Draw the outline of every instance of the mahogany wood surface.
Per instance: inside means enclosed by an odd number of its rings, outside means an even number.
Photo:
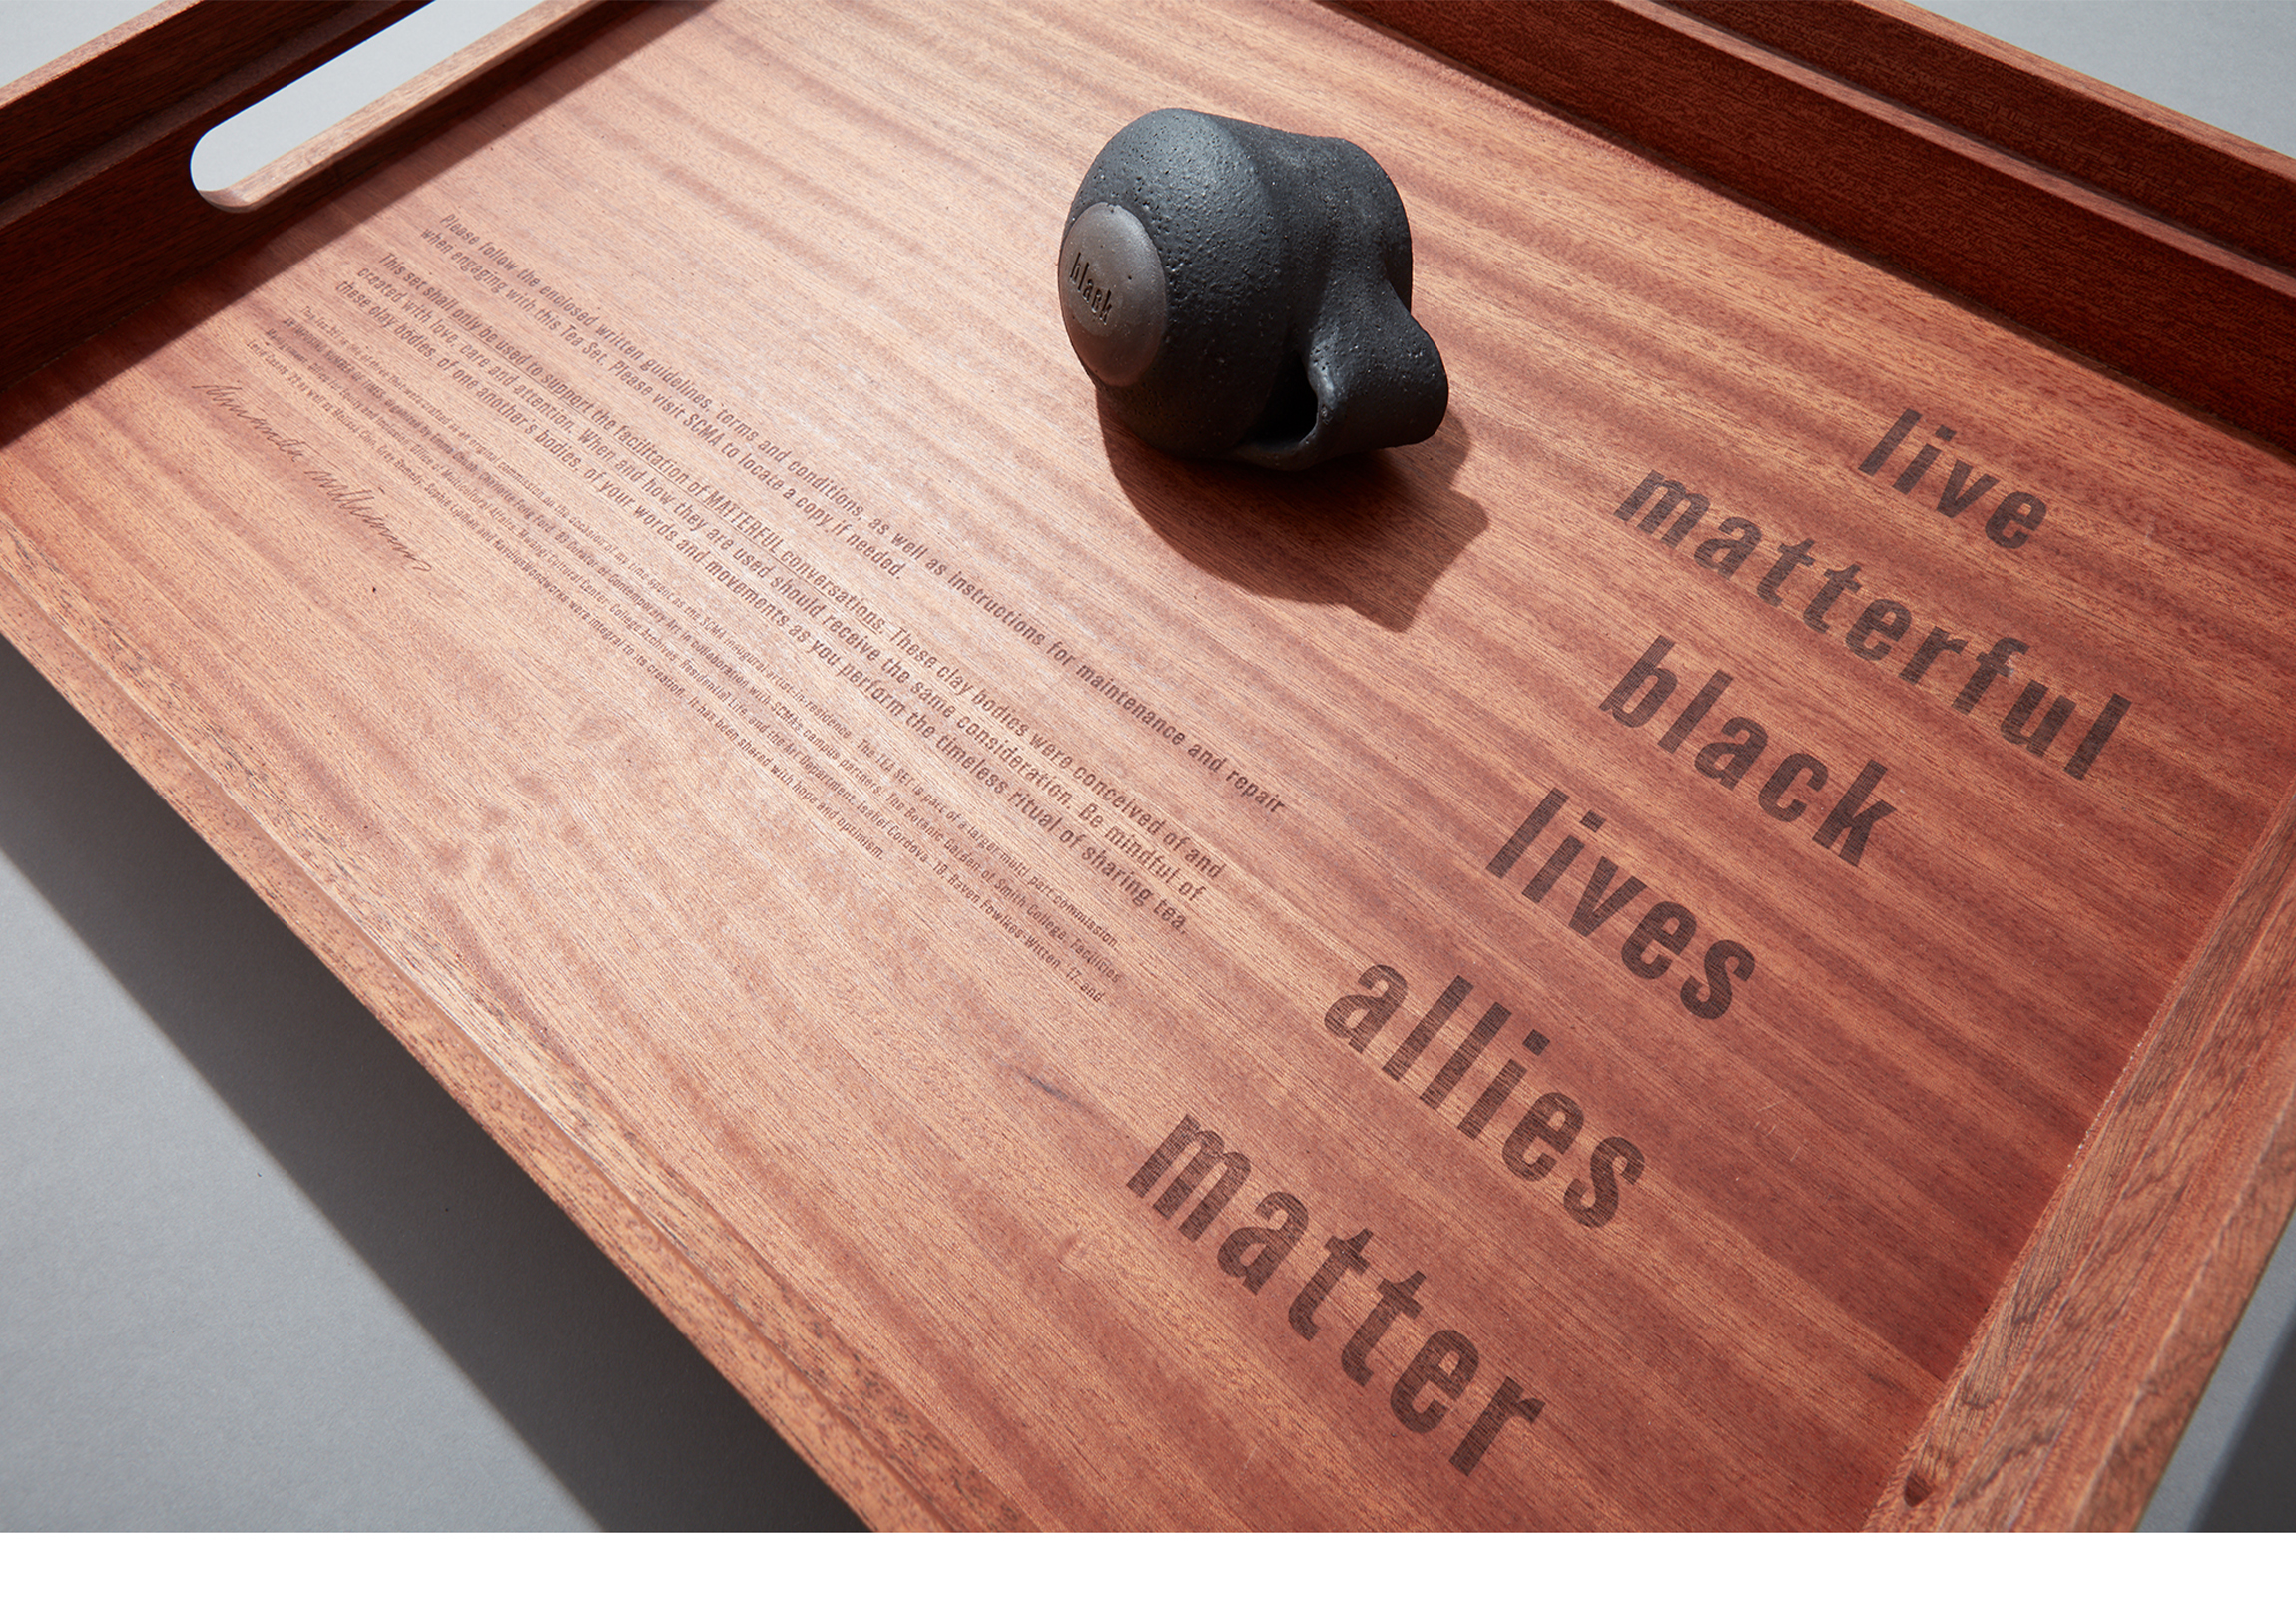
[[[1467,64],[1662,152],[1825,231],[2286,447],[2296,446],[2296,162],[2161,112],[2135,116],[2125,95],[2089,94],[2077,73],[2026,71],[2013,51],[1973,49],[1968,32],[1906,10],[1785,3],[1662,5],[1655,0],[1364,0],[1356,9]],[[1947,122],[1928,109],[1950,105],[1968,114]]]
[[[1678,8],[1780,48],[1797,58],[2112,195],[2128,200],[2285,268],[2296,256],[2296,160],[1898,0],[1816,5],[1759,0],[1680,0]]]
[[[411,5],[352,7],[321,2],[228,7],[170,0],[7,85],[4,113],[8,137],[0,149],[0,192],[12,194],[69,166],[134,129],[157,110],[208,91],[219,77],[287,45],[312,28],[349,22],[371,34],[415,8]]]
[[[1810,1528],[2132,1524],[2290,1202],[2296,958],[2296,579],[2287,455],[1385,30],[1324,7],[747,5],[649,9],[0,397],[0,624],[874,1524],[917,1527]],[[1124,121],[1167,103],[1358,140],[1387,165],[1413,218],[1417,311],[1450,366],[1452,413],[1429,444],[1288,479],[1157,456],[1102,419],[1058,324],[1052,253],[1077,176]]]
[[[226,212],[263,208],[324,169],[355,175],[354,156],[374,150],[394,134],[411,144],[500,85],[531,71],[538,61],[561,51],[584,35],[567,27],[598,7],[601,0],[542,0],[363,107],[350,111],[330,127],[221,190],[203,192],[208,200]],[[562,33],[543,51],[533,47]]]
[[[213,262],[261,237],[614,21],[627,7],[573,4],[543,7],[465,53],[453,78],[417,83],[323,150],[293,152],[219,202],[203,197],[190,180],[191,153],[207,131],[416,9],[416,3],[248,4],[166,4],[10,86],[0,104],[0,294],[10,309],[0,324],[0,385],[6,385]]]

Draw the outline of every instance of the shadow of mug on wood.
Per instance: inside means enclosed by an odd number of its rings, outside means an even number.
[[[1484,507],[1452,486],[1472,447],[1463,419],[1454,412],[1422,447],[1404,454],[1370,453],[1335,461],[1301,477],[1278,477],[1239,463],[1181,461],[1147,446],[1125,425],[1103,390],[1100,407],[1103,442],[1116,482],[1154,531],[1199,569],[1249,592],[1299,602],[1345,605],[1393,633],[1409,630],[1434,586],[1490,522]]]

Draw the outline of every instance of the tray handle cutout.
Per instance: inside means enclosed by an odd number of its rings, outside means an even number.
[[[418,10],[421,0],[244,5],[221,0],[171,0],[0,90],[0,388],[6,387],[233,251],[285,224],[642,7],[605,0],[545,0],[374,102],[210,196],[191,177],[192,153],[209,132]]]

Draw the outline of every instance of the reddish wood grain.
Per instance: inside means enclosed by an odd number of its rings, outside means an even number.
[[[2296,160],[1898,0],[1865,0],[1827,5],[1751,0],[1677,0],[1677,8],[1712,21],[2073,178],[2283,267],[2296,264]]]
[[[308,210],[310,206],[489,99],[625,14],[611,5],[568,14],[562,25],[412,104],[396,102],[361,139],[330,151],[323,167],[297,160],[285,173],[290,191],[251,209],[226,210],[200,196],[189,178],[191,152],[208,130],[413,11],[414,3],[248,5],[210,1],[139,17],[115,46],[96,45],[16,84],[0,115],[0,294],[10,307],[0,324],[0,388],[159,293]]]
[[[171,702],[175,691],[158,664],[82,608],[61,573],[42,559],[22,530],[0,515],[15,580],[0,584],[0,625],[13,643],[298,935],[520,1164],[873,1527],[884,1530],[1025,1528],[1025,1520],[854,1356],[812,1307],[765,1271],[768,1290],[735,1308],[653,1216],[641,1209],[500,1066],[440,1009],[411,973],[373,942],[355,914],[323,891],[305,862],[284,849],[210,772],[186,756],[181,718],[154,715],[152,701]],[[102,639],[110,651],[92,654],[65,627]]]
[[[2288,1200],[2296,581],[2287,457],[1375,27],[1308,5],[1129,11],[1022,0],[992,10],[814,5],[649,10],[0,397],[0,623],[866,1515],[884,1526],[1652,1528],[2123,1524],[2135,1514]],[[1366,143],[1412,213],[1419,310],[1451,369],[1453,412],[1429,444],[1290,480],[1164,459],[1103,420],[1058,328],[1049,256],[1076,175],[1124,120],[1175,102]],[[1587,12],[1581,65],[1730,60],[1718,82],[1876,113],[1708,24],[1631,6]],[[1923,133],[1924,182],[1964,157]]]
[[[193,0],[170,0],[7,86],[0,108],[0,193],[12,196],[36,181],[50,177],[133,129],[160,110],[211,89],[219,78],[287,44],[310,30],[353,17],[371,33],[414,7],[367,8],[363,18],[341,4],[322,2],[220,6]]]
[[[1906,32],[1925,32],[1904,15],[1851,8],[1840,21],[1825,6],[1670,7],[1651,0],[1561,0],[1535,5],[1370,0],[1356,9],[1475,68],[1625,135],[1834,235],[2288,448],[2296,437],[2296,279],[2289,272],[2290,163],[2228,140],[2203,140],[2165,116],[2139,117],[2082,89],[2076,75],[2025,73],[2006,54],[1976,52],[1946,30],[1928,30],[1924,48],[1898,50]],[[2160,208],[2208,222],[2217,236],[2181,229],[2151,211],[2191,171],[2190,202]],[[2120,151],[2138,154],[2129,189],[2091,186],[2066,172],[2111,179]],[[1748,29],[1735,33],[1688,14],[1695,9]],[[2073,153],[2093,129],[2101,145],[2086,161]],[[1944,106],[1967,121],[1947,121],[1919,110]]]
[[[2088,1140],[2061,1193],[1903,1469],[1897,1491],[1877,1504],[1874,1528],[2002,1529],[2044,1526],[2121,1530],[2135,1525],[2296,1199],[2296,803],[2288,804],[2251,858],[2179,991]]]

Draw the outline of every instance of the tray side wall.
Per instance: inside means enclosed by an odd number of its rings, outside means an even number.
[[[2296,1195],[2296,1003],[2286,973],[2296,960],[2296,804],[2286,804],[2082,1150],[2074,1171],[1872,1521],[1877,1527],[2109,1526],[2133,1523]],[[2282,373],[2296,368],[2296,302],[2284,273],[2203,239],[2183,237],[2121,203],[2069,194],[2051,175],[1982,161],[1962,142],[1909,128],[1904,118],[1656,7],[1617,5],[1504,9],[1370,4],[1356,8],[1526,90],[1603,121],[1795,215],[1975,296],[2174,394],[2287,444],[2296,439]],[[865,1516],[881,1526],[1014,1525],[1016,1513],[923,1427],[862,1435],[853,1401],[822,1394],[869,1379],[801,1301],[773,1327],[729,1305],[691,1260],[357,930],[354,921],[220,790],[136,696],[137,663],[99,660],[58,623],[57,596],[0,582],[0,621],[26,654],[385,1022]],[[2025,251],[2008,280],[2000,261],[1959,262],[1934,233],[1898,246],[1812,190],[1763,184],[1762,165],[1811,133],[1783,123],[1743,145],[1750,166],[1715,172],[1744,131],[1707,146],[1641,112],[1683,103],[1652,88],[1654,70],[1672,87],[1708,82],[1735,114],[1776,97],[1794,115],[1819,115],[1873,172],[2013,210],[2036,207],[2052,233],[2076,227],[2076,256],[2116,263],[2124,275],[2066,290],[2054,267]],[[1608,64],[1532,68],[1545,47],[1524,32],[1547,26],[1591,40]],[[1580,102],[1571,82],[1627,84],[1623,99]],[[2160,301],[2118,314],[2167,270]],[[2056,281],[2052,302],[2018,298],[2041,278]],[[2015,243],[2008,227],[1965,231]],[[44,315],[16,303],[14,323]]]
[[[2282,266],[2245,255],[2272,248],[2275,219],[2296,213],[2291,163],[1903,6],[1656,5],[1444,6],[1374,0],[1355,9],[1508,84],[1574,111],[2284,446],[2296,443],[2296,297]],[[2131,1528],[2138,1519],[2296,1200],[2291,1105],[2296,1102],[2292,809],[2285,807],[2106,1112],[1917,1445],[1873,1513],[1872,1528]],[[1925,92],[1918,110],[1885,98]],[[2117,174],[2123,194],[2087,186]]]
[[[1851,7],[1712,5],[1678,9],[1644,0],[1571,0],[1528,6],[1366,0],[1352,9],[1498,80],[1660,152],[1763,203],[2285,448],[2296,447],[2296,282],[2282,263],[2249,253],[2296,204],[2289,163],[2221,136],[2212,143],[2080,91],[2085,81],[2061,70],[2047,79],[1955,41],[1941,21]],[[1927,62],[1950,78],[1950,99],[1974,105],[1964,124],[1884,97],[1907,86],[1903,70],[1872,70],[1878,37],[1894,27],[1924,40]],[[2123,144],[2144,144],[2136,197],[2052,168],[2047,158],[2079,145],[2100,123]],[[2193,221],[2242,216],[2221,240],[2153,212],[2172,173],[2197,173]],[[1760,33],[1751,38],[1688,14],[1691,9]],[[1838,74],[1865,71],[1877,87]]]

